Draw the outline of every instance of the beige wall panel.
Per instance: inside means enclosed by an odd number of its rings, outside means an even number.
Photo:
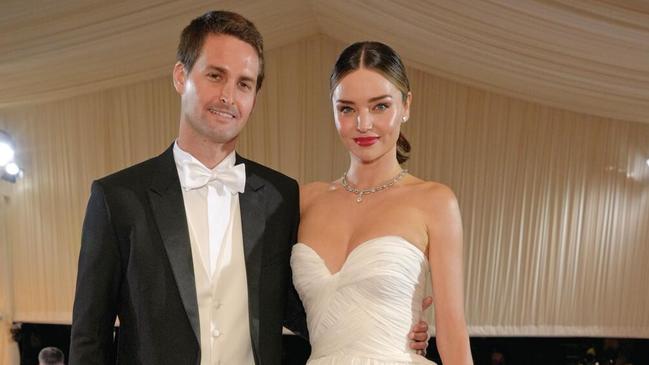
[[[0,180],[0,364],[19,364],[19,356],[17,343],[13,341],[10,331],[13,321],[13,277],[11,247],[8,237],[8,230],[6,226],[7,221],[6,216],[10,214],[9,203],[9,196],[14,188],[8,183]]]

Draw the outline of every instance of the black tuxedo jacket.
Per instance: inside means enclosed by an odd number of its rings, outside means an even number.
[[[199,317],[190,242],[181,188],[173,156],[173,150],[171,146],[162,155],[93,182],[84,222],[74,305],[69,364],[75,365],[108,364],[200,364]],[[283,324],[298,333],[306,333],[303,309],[292,285],[289,261],[292,246],[295,242],[299,218],[299,193],[296,181],[237,155],[237,163],[244,163],[246,168],[245,192],[239,195],[247,278],[248,295],[251,342],[256,363],[266,365],[279,364],[281,360],[281,328]],[[119,334],[114,340],[113,331],[116,315],[120,322]]]

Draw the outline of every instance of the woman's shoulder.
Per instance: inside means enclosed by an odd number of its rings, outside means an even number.
[[[334,183],[330,182],[315,181],[305,184],[300,185],[300,201],[302,202],[302,206],[306,206],[316,198],[322,194],[330,190]]]
[[[448,186],[442,183],[434,181],[428,181],[412,176],[411,184],[412,188],[412,195],[416,202],[418,202],[428,209],[425,210],[433,209],[434,210],[441,208],[448,208],[450,204],[452,206],[457,205],[457,199],[452,189]]]
[[[316,182],[312,182],[300,185],[300,191],[301,195],[309,195],[318,194],[328,190],[332,183],[328,182],[318,181],[314,181]]]

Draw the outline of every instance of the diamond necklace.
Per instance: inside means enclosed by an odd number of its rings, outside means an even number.
[[[361,203],[364,195],[366,195],[380,191],[385,190],[389,188],[395,184],[407,174],[407,169],[402,169],[398,174],[391,179],[384,183],[375,187],[370,188],[366,189],[358,189],[351,186],[347,181],[346,172],[343,175],[342,180],[342,184],[346,191],[356,194],[356,202]]]

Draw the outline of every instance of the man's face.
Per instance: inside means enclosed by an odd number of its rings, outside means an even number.
[[[183,65],[177,62],[173,74],[175,90],[181,95],[181,124],[185,123],[188,131],[194,138],[205,139],[212,143],[223,144],[234,142],[251,114],[256,99],[256,82],[260,66],[258,55],[252,46],[232,36],[220,34],[210,34],[205,39],[200,53],[191,71],[187,73]]]

